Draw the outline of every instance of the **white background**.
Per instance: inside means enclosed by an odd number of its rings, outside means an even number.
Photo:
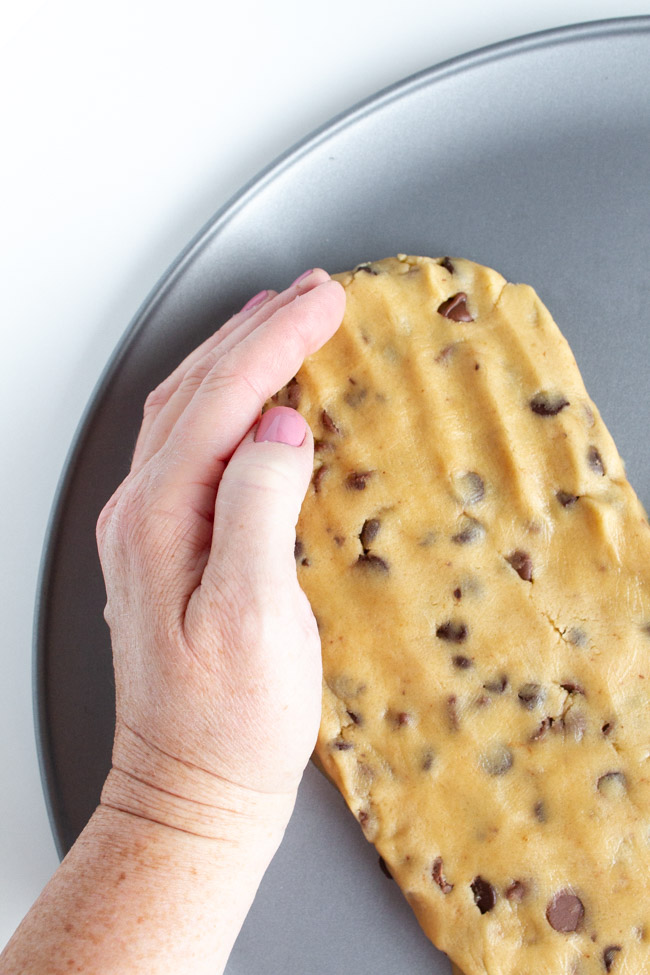
[[[0,6],[0,239],[1,255],[0,482],[0,946],[4,944],[57,864],[39,776],[32,710],[32,629],[38,570],[47,522],[59,475],[81,414],[110,353],[144,297],[190,238],[239,187],[287,147],[338,112],[404,76],[480,46],[533,31],[583,21],[650,12],[648,4],[617,0],[420,0],[373,0],[369,3],[232,0],[110,0],[14,1]]]

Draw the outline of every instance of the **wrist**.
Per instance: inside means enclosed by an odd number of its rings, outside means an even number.
[[[101,805],[175,830],[207,839],[217,839],[234,847],[262,840],[278,846],[295,805],[296,793],[265,793],[233,782],[163,752],[120,722],[116,732],[113,754],[113,764],[101,794]]]

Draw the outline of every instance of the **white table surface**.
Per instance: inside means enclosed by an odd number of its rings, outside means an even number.
[[[402,77],[474,48],[537,30],[602,18],[650,13],[647,3],[622,0],[432,0],[307,3],[296,0],[220,0],[112,0],[111,4],[84,0],[5,0],[0,7],[0,191],[1,303],[0,418],[2,469],[0,489],[0,946],[4,945],[57,864],[38,768],[32,705],[32,632],[39,563],[54,493],[77,424],[104,365],[139,304],[194,233],[244,183],[283,150],[340,111]]]

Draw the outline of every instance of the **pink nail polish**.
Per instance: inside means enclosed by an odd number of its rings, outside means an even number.
[[[269,294],[269,290],[263,290],[254,296],[243,306],[242,311],[248,310],[260,304],[267,298]]]
[[[306,271],[293,281],[289,287],[293,287],[304,281],[308,277],[313,273],[314,269],[313,268]]]
[[[296,411],[288,407],[274,407],[262,415],[255,436],[255,442],[272,442],[281,443],[297,447],[303,443],[306,435],[306,423],[303,417]]]

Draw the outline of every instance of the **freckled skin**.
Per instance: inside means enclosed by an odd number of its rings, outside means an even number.
[[[116,729],[111,770],[89,823],[0,957],[1,975],[62,975],[74,970],[101,975],[219,975],[292,812],[299,780],[313,750],[318,726],[322,675],[317,624],[296,577],[295,531],[300,505],[312,479],[313,437],[295,408],[302,401],[300,384],[293,379],[303,359],[326,341],[340,324],[346,296],[326,272],[316,269],[281,293],[267,292],[264,300],[245,307],[189,356],[147,399],[130,473],[102,510],[96,531],[107,594],[106,619],[111,629],[116,687]],[[259,419],[266,400],[286,384],[289,403]]]

